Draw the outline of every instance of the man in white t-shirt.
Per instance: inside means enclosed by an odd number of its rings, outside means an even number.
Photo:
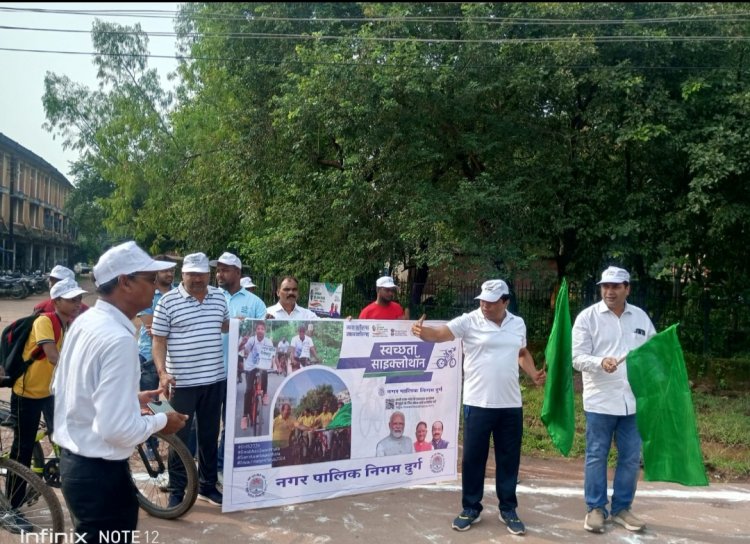
[[[317,360],[318,356],[312,339],[310,336],[306,336],[306,328],[304,325],[300,325],[298,329],[299,334],[292,339],[291,344],[291,349],[292,365],[294,370],[311,365],[311,356]]]
[[[275,349],[270,338],[266,336],[266,326],[264,322],[257,322],[255,326],[255,333],[245,344],[242,350],[244,361],[243,367],[246,374],[246,388],[244,400],[244,413],[249,419],[251,425],[255,425],[252,408],[252,402],[256,392],[256,380],[259,376],[262,395],[267,394],[268,384],[268,378],[267,371],[270,370]]]
[[[525,527],[516,514],[517,503],[516,488],[520,458],[523,419],[518,367],[522,368],[538,386],[546,380],[546,372],[535,368],[534,361],[526,346],[526,328],[523,320],[507,311],[510,300],[508,285],[502,280],[490,280],[483,283],[481,294],[476,298],[480,300],[480,308],[437,327],[424,326],[421,319],[412,326],[412,334],[428,342],[444,342],[462,338],[465,357],[463,365],[464,374],[463,397],[464,431],[462,473],[462,513],[453,521],[452,528],[461,531],[469,530],[472,524],[480,521],[486,462],[488,457],[490,437],[494,437],[496,470],[496,489],[500,511],[500,519],[512,534],[525,534]]]

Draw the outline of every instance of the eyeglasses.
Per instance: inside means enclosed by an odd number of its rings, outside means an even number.
[[[132,280],[134,280],[137,278],[141,278],[152,284],[156,282],[156,273],[143,272],[145,273],[136,273],[128,274],[127,277]]]

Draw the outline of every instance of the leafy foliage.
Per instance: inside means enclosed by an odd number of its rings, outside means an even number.
[[[586,279],[611,262],[626,266],[647,286],[649,278],[674,277],[677,294],[686,283],[730,293],[746,283],[750,272],[744,249],[750,216],[747,139],[750,102],[746,72],[746,34],[745,6],[740,4],[464,3],[184,3],[178,24],[184,54],[176,105],[146,65],[147,38],[136,25],[129,34],[113,33],[124,28],[97,22],[94,33],[101,87],[91,92],[60,76],[48,75],[45,101],[50,129],[64,136],[64,144],[82,151],[82,161],[114,190],[99,201],[110,237],[133,237],[155,250],[205,251],[214,255],[229,248],[266,273],[291,272],[323,281],[344,281],[402,264],[420,284],[432,268],[472,270],[476,277],[517,275],[539,260],[555,260],[559,275]],[[413,292],[412,304],[424,302]]]

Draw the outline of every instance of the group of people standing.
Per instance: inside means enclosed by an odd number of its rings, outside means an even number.
[[[136,529],[138,509],[127,460],[135,446],[156,432],[174,433],[188,444],[193,418],[197,421],[199,472],[199,498],[220,506],[223,497],[217,486],[224,440],[220,433],[226,387],[229,318],[317,320],[316,314],[298,305],[298,282],[293,276],[284,277],[279,286],[277,303],[267,308],[262,300],[242,286],[242,263],[229,252],[210,262],[203,252],[184,256],[181,284],[173,286],[175,263],[151,257],[131,241],[105,251],[92,271],[99,298],[95,306],[79,316],[84,292],[71,277],[55,278],[48,310],[35,324],[27,349],[42,348],[44,364],[32,366],[14,386],[11,401],[19,422],[11,456],[27,464],[41,413],[54,427],[54,439],[61,448],[61,480],[65,498],[82,542],[98,542],[101,532],[126,534]],[[497,494],[501,520],[512,534],[524,534],[526,529],[517,514],[517,487],[523,420],[519,367],[538,385],[545,384],[546,371],[537,369],[527,346],[525,321],[508,311],[511,291],[502,279],[483,283],[478,308],[439,326],[426,326],[421,318],[410,327],[414,337],[436,343],[461,339],[463,343],[463,413],[462,510],[451,526],[462,532],[480,520],[490,439],[494,441]],[[580,312],[573,329],[573,366],[583,373],[583,397],[586,419],[585,530],[601,533],[608,518],[630,530],[640,531],[645,524],[630,512],[636,489],[641,443],[635,421],[635,402],[625,369],[627,353],[656,333],[647,313],[627,303],[630,279],[628,272],[612,266],[603,272],[600,284],[602,301]],[[389,276],[377,280],[377,299],[359,314],[362,319],[408,319],[408,314],[395,300],[397,286]],[[432,424],[432,443],[426,442],[427,422],[417,423],[415,443],[409,439],[409,450],[440,449],[449,445],[442,438],[443,422]],[[607,507],[607,459],[613,438],[619,452],[610,511]],[[391,413],[389,443],[378,444],[378,455],[388,455],[393,441],[403,436],[404,414]],[[177,464],[170,464],[170,503],[180,501],[186,481]],[[145,404],[161,395],[169,399],[175,411],[149,416]],[[138,345],[134,340],[136,315],[142,322]],[[215,267],[219,288],[210,285],[210,267]],[[285,404],[279,417],[289,422],[291,407]],[[104,493],[109,501],[90,500]]]
[[[464,352],[463,407],[462,510],[452,523],[454,530],[465,531],[481,520],[484,478],[490,439],[494,442],[499,519],[513,535],[525,534],[526,528],[516,513],[518,505],[516,490],[518,479],[523,424],[522,403],[518,377],[520,366],[537,386],[545,383],[546,371],[536,369],[533,359],[526,346],[526,328],[522,319],[507,310],[511,294],[504,280],[491,280],[484,283],[478,297],[480,308],[437,327],[428,327],[418,320],[412,327],[412,333],[426,341],[441,342],[462,338]],[[584,519],[584,530],[602,534],[607,518],[631,531],[641,531],[646,524],[631,512],[638,477],[641,442],[635,419],[635,399],[629,384],[625,367],[627,354],[656,333],[646,312],[626,302],[630,291],[630,275],[625,269],[611,266],[604,271],[599,282],[601,301],[585,309],[577,316],[573,329],[573,367],[583,374],[583,401],[586,420],[586,445],[584,481],[584,496],[587,512]],[[607,461],[613,439],[618,451],[610,511],[607,491]]]

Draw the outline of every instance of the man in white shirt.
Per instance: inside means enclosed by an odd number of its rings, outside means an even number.
[[[311,365],[311,357],[315,357],[315,361],[319,359],[314,344],[313,340],[310,336],[306,336],[306,328],[303,324],[298,327],[298,335],[293,338],[291,342],[291,351],[292,365],[293,371]]]
[[[127,242],[104,252],[93,270],[99,299],[94,308],[77,318],[66,335],[52,385],[55,401],[55,441],[61,448],[61,481],[63,494],[74,521],[78,542],[98,542],[105,537],[111,542],[129,542],[137,526],[139,508],[127,461],[135,446],[156,432],[173,433],[184,427],[187,416],[176,412],[146,416],[141,416],[141,410],[160,390],[139,393],[140,364],[133,320],[139,311],[151,305],[156,272],[172,267],[174,263],[153,260],[133,242]]]
[[[494,438],[496,470],[496,491],[499,502],[500,519],[512,534],[525,534],[525,527],[516,514],[517,502],[516,492],[523,425],[522,401],[519,383],[519,366],[530,376],[536,385],[542,385],[546,378],[545,371],[535,369],[533,357],[526,347],[526,328],[523,320],[507,311],[510,300],[509,286],[502,280],[484,281],[479,297],[480,308],[438,327],[422,326],[422,320],[415,323],[411,330],[414,335],[428,342],[444,342],[462,338],[464,351],[463,376],[464,448],[462,466],[462,512],[453,521],[452,528],[461,531],[469,530],[472,524],[480,521],[486,463],[489,451],[490,436]]]
[[[267,308],[267,319],[307,320],[320,319],[314,312],[296,305],[299,294],[298,281],[294,276],[285,276],[282,280],[278,289],[277,294],[279,301],[274,305]]]
[[[618,451],[613,488],[611,511],[613,521],[632,531],[640,531],[646,524],[630,512],[636,489],[640,462],[641,440],[636,424],[636,413],[635,399],[628,380],[625,359],[629,351],[638,347],[655,334],[654,326],[644,311],[625,302],[630,291],[630,275],[626,270],[611,266],[603,272],[599,282],[602,300],[582,311],[577,317],[573,328],[572,351],[574,368],[583,373],[583,401],[586,420],[586,451],[584,491],[587,510],[583,527],[589,532],[602,533],[607,515],[607,460],[613,438]]]
[[[376,457],[384,456],[406,454],[413,453],[413,444],[411,438],[403,434],[405,423],[405,417],[403,413],[399,411],[394,411],[389,418],[389,427],[390,431],[389,435],[379,441],[376,447]]]

